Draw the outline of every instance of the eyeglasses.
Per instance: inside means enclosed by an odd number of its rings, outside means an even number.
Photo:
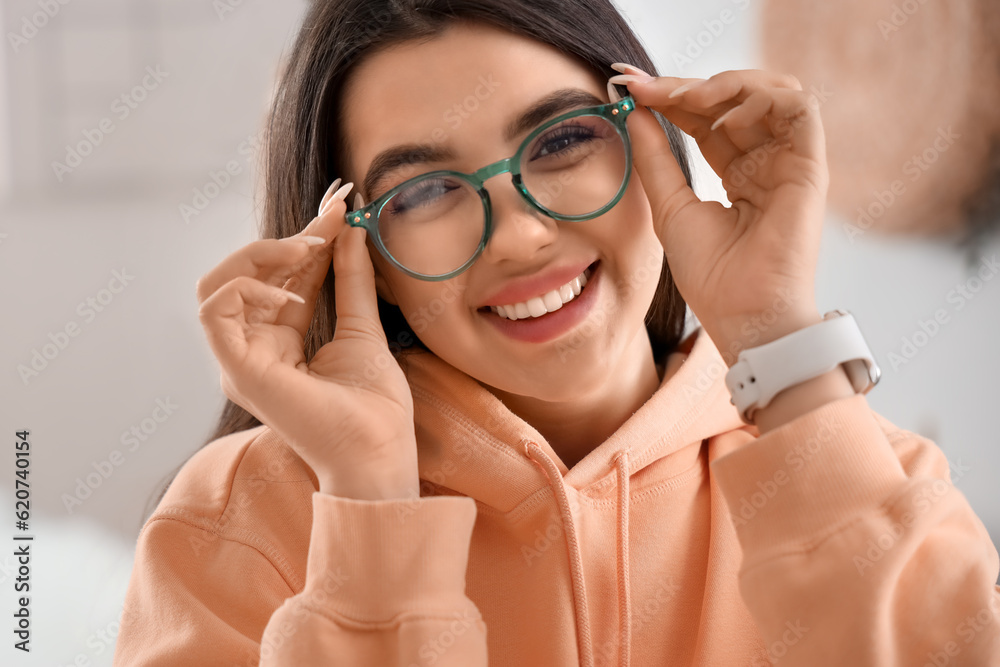
[[[469,268],[484,250],[493,231],[490,199],[483,183],[495,175],[510,172],[515,188],[530,207],[557,220],[582,221],[602,215],[618,203],[626,191],[632,169],[632,152],[625,119],[635,108],[631,95],[617,102],[574,110],[560,115],[537,127],[522,143],[514,155],[486,166],[471,174],[450,170],[433,171],[404,181],[366,205],[345,215],[350,226],[365,228],[380,253],[395,267],[414,278],[432,281],[448,280]]]

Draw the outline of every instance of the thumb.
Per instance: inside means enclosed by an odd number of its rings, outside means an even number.
[[[374,268],[365,242],[367,231],[363,228],[346,226],[334,240],[333,261],[336,320],[335,338],[339,338],[347,331],[371,335],[383,341],[385,337],[378,311],[377,296],[374,275]]]
[[[662,216],[660,220],[654,220],[657,230],[664,229],[668,223],[681,208],[700,201],[692,189],[688,186],[684,175],[672,151],[670,141],[663,128],[649,109],[638,104],[626,120],[633,152],[633,161],[654,214]]]

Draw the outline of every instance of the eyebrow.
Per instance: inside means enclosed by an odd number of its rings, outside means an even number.
[[[401,144],[382,151],[374,158],[363,181],[362,190],[368,203],[373,200],[372,194],[388,177],[391,172],[404,166],[432,162],[441,162],[454,159],[456,155],[450,147],[433,144]],[[578,88],[565,88],[551,92],[520,113],[504,129],[503,138],[508,143],[526,131],[563,112],[579,108],[601,105],[608,103],[592,93]]]

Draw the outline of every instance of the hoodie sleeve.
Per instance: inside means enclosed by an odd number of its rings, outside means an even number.
[[[304,588],[296,595],[286,577],[250,534],[223,537],[193,521],[170,516],[150,519],[140,536],[113,665],[172,667],[191,664],[278,667],[344,666],[385,667],[423,665],[487,667],[486,627],[474,603],[465,596],[465,574],[476,509],[474,499],[448,496],[380,501],[346,499],[317,492],[312,495],[313,515]]]
[[[263,635],[261,667],[340,665],[360,667],[434,665],[445,667],[487,667],[486,627],[474,603],[465,594],[465,577],[476,508],[474,498],[444,496],[405,500],[368,501],[343,498],[317,492],[313,496],[313,524],[304,591],[290,598],[272,615]]]
[[[899,429],[871,410],[863,394],[827,403],[759,437],[712,462],[711,467],[729,508],[743,553],[740,575],[740,591],[765,641],[769,659],[784,665],[840,666],[1000,665],[1000,588],[996,587],[1000,559],[985,527],[950,478],[949,463],[940,449],[924,437]],[[959,462],[955,474],[965,473]]]

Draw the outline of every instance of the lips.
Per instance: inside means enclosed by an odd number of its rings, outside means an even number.
[[[494,313],[487,308],[483,316],[485,323],[493,327],[505,338],[523,343],[540,344],[554,340],[567,334],[586,320],[596,306],[602,292],[601,283],[603,279],[602,263],[598,261],[593,263],[590,277],[580,294],[557,310],[549,312],[539,317],[530,317],[522,319],[511,320]]]
[[[532,298],[543,296],[551,291],[556,290],[581,274],[585,269],[590,268],[592,272],[600,260],[594,260],[588,264],[580,263],[564,266],[542,274],[523,279],[517,279],[509,283],[501,290],[489,297],[479,311],[490,311],[490,306],[504,306],[521,302],[526,302]]]

